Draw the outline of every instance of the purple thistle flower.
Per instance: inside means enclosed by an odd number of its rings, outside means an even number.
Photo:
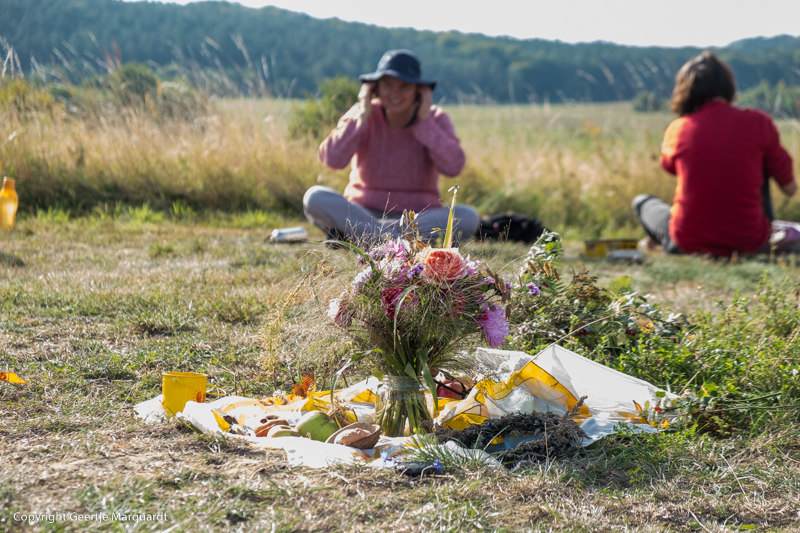
[[[485,277],[482,279],[482,283],[484,284],[491,285],[495,284],[495,279],[491,277]]]
[[[528,289],[528,294],[534,296],[539,296],[541,293],[541,289],[532,282],[525,285]]]
[[[487,342],[490,348],[496,348],[503,344],[508,334],[509,328],[509,323],[506,319],[504,309],[498,305],[492,304],[487,307],[482,315],[476,320],[482,329]]]
[[[502,278],[503,281],[506,287],[509,291],[513,289],[513,286],[506,278]]]

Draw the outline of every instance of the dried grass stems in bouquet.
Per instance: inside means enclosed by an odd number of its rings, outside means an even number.
[[[407,423],[410,433],[420,432],[423,422],[432,419],[424,398],[425,387],[436,399],[436,386],[430,370],[457,361],[465,353],[454,349],[471,336],[481,333],[490,347],[497,347],[503,343],[508,333],[505,305],[511,296],[509,286],[484,264],[463,257],[458,248],[452,248],[452,206],[443,248],[434,248],[419,239],[413,213],[404,213],[402,221],[404,232],[403,237],[387,241],[366,251],[353,245],[342,243],[357,253],[362,267],[353,280],[351,289],[330,302],[329,315],[336,325],[343,329],[374,365],[378,376],[385,375],[376,405],[377,422],[388,436],[404,435]]]

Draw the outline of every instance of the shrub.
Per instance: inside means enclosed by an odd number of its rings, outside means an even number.
[[[741,94],[738,99],[737,103],[743,107],[749,107],[759,109],[768,113],[777,118],[796,118],[800,117],[800,87],[795,87],[787,86],[785,82],[781,81],[773,87],[765,80],[757,86]]]
[[[326,79],[318,85],[317,96],[309,95],[303,105],[294,108],[294,112],[289,124],[289,132],[292,137],[297,138],[310,137],[316,140],[324,138],[337,123],[339,119],[357,100],[359,88],[358,83],[351,79],[343,76]]]
[[[634,111],[641,112],[658,112],[666,109],[665,102],[654,92],[642,91],[637,93],[632,102]]]
[[[677,313],[664,314],[659,307],[633,291],[631,277],[623,276],[613,281],[607,288],[598,286],[598,278],[583,270],[574,273],[571,282],[562,279],[559,270],[564,253],[561,241],[556,233],[545,232],[531,248],[521,271],[515,291],[517,298],[510,320],[518,327],[513,339],[535,351],[551,343],[576,345],[605,357],[615,357],[639,344],[642,339],[648,341],[676,340],[687,324],[685,317]]]
[[[22,79],[14,79],[4,84],[0,85],[0,110],[7,112],[13,112],[20,116],[30,115],[32,113],[41,113],[52,114],[55,110],[59,108],[59,104],[49,92],[37,88],[31,85]]]
[[[657,408],[675,414],[683,414],[700,432],[723,436],[751,434],[796,423],[800,417],[800,368],[797,356],[800,337],[800,285],[790,282],[776,284],[764,274],[753,298],[737,294],[730,304],[718,302],[718,313],[694,313],[688,320],[678,313],[666,313],[632,291],[629,279],[618,279],[605,288],[596,285],[597,278],[580,271],[569,284],[562,282],[558,269],[563,252],[556,235],[547,232],[531,249],[516,289],[518,296],[511,317],[514,340],[524,346],[527,352],[536,353],[550,343],[557,343],[617,370],[684,395]]]

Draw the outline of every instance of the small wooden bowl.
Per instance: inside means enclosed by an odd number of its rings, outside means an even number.
[[[370,431],[371,434],[348,445],[350,447],[364,450],[374,448],[378,441],[382,433],[381,428],[378,424],[373,424],[365,422],[355,422],[340,429],[330,436],[326,441],[326,443],[334,443],[337,436],[346,430],[353,429],[364,429]]]

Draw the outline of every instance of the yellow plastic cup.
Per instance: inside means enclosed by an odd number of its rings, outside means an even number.
[[[169,416],[173,416],[182,411],[188,401],[194,401],[200,403],[205,403],[207,384],[207,375],[199,373],[189,372],[164,372],[162,382],[163,405]]]

